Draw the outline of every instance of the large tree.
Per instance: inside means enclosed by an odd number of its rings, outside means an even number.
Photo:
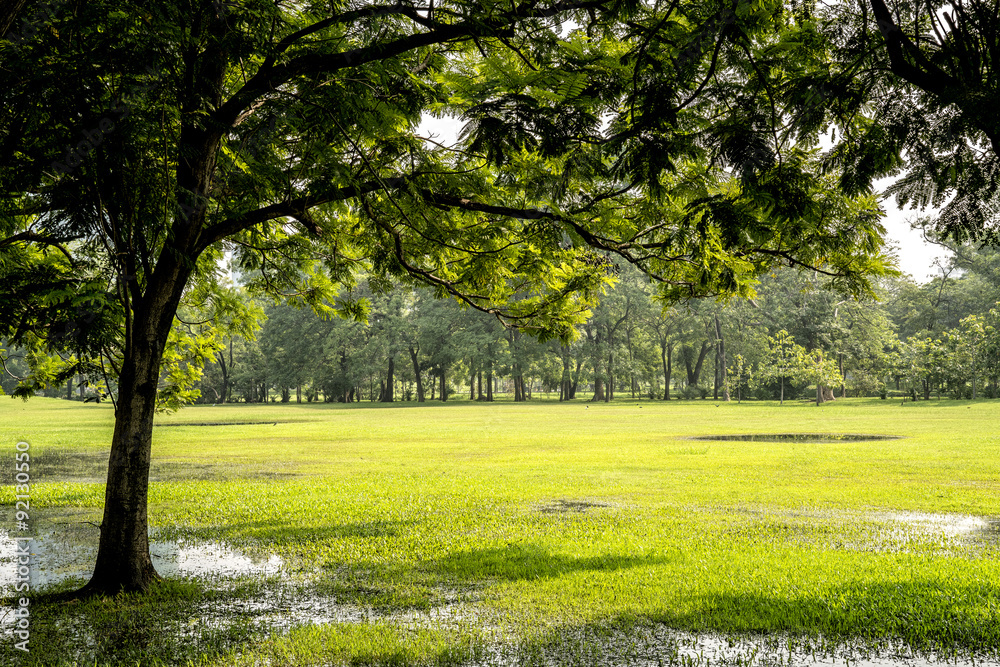
[[[182,0],[154,3],[69,0],[65,11],[35,18],[31,38],[0,43],[0,143],[2,338],[35,341],[40,348],[113,363],[116,408],[99,550],[88,594],[146,589],[156,578],[148,550],[147,499],[153,420],[164,389],[163,364],[178,310],[193,291],[210,291],[229,252],[254,290],[363,317],[361,303],[333,297],[362,268],[372,280],[413,280],[531,332],[568,338],[609,276],[607,253],[637,265],[658,281],[664,298],[749,294],[754,276],[779,262],[830,273],[843,288],[864,291],[866,273],[881,269],[881,229],[873,200],[843,198],[832,177],[818,175],[815,156],[782,140],[771,128],[766,87],[747,58],[785,20],[780,4],[725,0],[681,4],[594,0],[296,2]],[[465,125],[460,144],[447,147],[415,130],[427,113],[457,116]],[[42,268],[47,281],[15,290],[6,281]],[[22,10],[31,17],[39,3],[27,2]]]

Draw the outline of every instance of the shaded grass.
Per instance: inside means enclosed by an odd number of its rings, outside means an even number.
[[[693,631],[782,634],[870,641],[899,640],[919,649],[995,653],[1000,645],[1000,579],[996,542],[941,538],[871,517],[871,511],[904,510],[1000,516],[1000,456],[993,433],[1000,406],[990,403],[906,404],[845,400],[826,406],[697,403],[478,405],[376,408],[348,406],[229,406],[194,408],[161,418],[165,424],[272,421],[222,426],[178,426],[154,432],[154,459],[172,464],[151,487],[150,518],[162,536],[223,540],[260,553],[278,553],[314,590],[339,604],[374,609],[379,621],[298,629],[286,635],[240,625],[204,631],[204,661],[246,664],[454,664],[479,658],[499,640],[483,638],[482,628],[503,628],[502,642],[519,648],[514,660],[528,663],[581,633],[651,622]],[[34,400],[13,410],[0,403],[3,439],[29,438],[39,462],[31,501],[41,507],[101,507],[103,484],[55,480],[103,475],[98,458],[111,433],[107,408]],[[906,436],[903,440],[867,442],[690,442],[688,436],[754,432],[879,433]],[[416,628],[393,615],[432,610],[449,604],[475,620],[454,628]],[[146,641],[149,648],[131,657],[180,664],[196,656]],[[62,609],[38,624],[78,613]],[[179,607],[199,605],[178,595]],[[67,646],[65,635],[51,646]]]

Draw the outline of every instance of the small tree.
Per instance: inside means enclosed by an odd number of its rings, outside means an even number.
[[[755,385],[755,377],[753,367],[744,357],[742,354],[737,354],[733,364],[729,369],[727,376],[727,383],[731,379],[735,384],[738,399],[738,403],[741,403],[742,395],[742,389],[744,386],[751,390]]]
[[[785,380],[796,376],[800,365],[800,361],[805,354],[804,348],[797,344],[787,331],[782,329],[773,336],[768,336],[767,343],[766,366],[761,377],[780,379],[780,404],[783,405],[784,396]]]
[[[824,358],[822,350],[816,350],[809,352],[800,347],[798,351],[797,360],[796,377],[805,382],[816,385],[816,406],[820,405],[824,400],[822,390],[824,386],[831,386],[839,382],[841,378],[839,367],[835,360]]]

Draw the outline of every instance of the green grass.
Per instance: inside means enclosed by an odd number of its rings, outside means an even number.
[[[512,663],[593,662],[595,645],[622,656],[625,644],[664,644],[659,628],[864,645],[903,642],[919,650],[997,655],[1000,644],[1000,571],[996,541],[951,539],[890,525],[878,512],[911,511],[1000,517],[1000,449],[996,437],[1000,403],[849,400],[826,405],[690,402],[478,404],[464,402],[400,406],[284,405],[197,407],[157,418],[149,520],[163,538],[222,540],[254,553],[281,555],[299,596],[319,596],[342,609],[364,610],[365,618],[285,631],[234,613],[238,622],[186,624],[144,639],[147,648],[126,654],[122,663],[295,664],[461,664],[510,653]],[[102,467],[113,421],[109,407],[37,399],[0,402],[0,451],[25,438],[33,448],[33,508],[99,508],[103,502]],[[204,608],[260,598],[262,583],[228,588],[194,580],[149,597],[73,606],[38,603],[34,622],[49,647],[32,656],[36,664],[68,655],[103,664],[119,654],[75,639],[68,627],[132,618],[129,632],[145,627],[139,618],[204,616]],[[693,441],[695,434],[797,433],[879,433],[906,436],[899,440],[824,443]],[[433,613],[444,605],[454,613],[444,621]],[[5,486],[0,499],[10,505],[13,489]],[[186,425],[236,422],[268,422],[214,426]]]

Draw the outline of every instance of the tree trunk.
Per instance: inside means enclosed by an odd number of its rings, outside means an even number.
[[[302,388],[300,383],[296,387],[296,402],[301,404],[302,400]]]
[[[390,357],[389,360],[387,374],[387,378],[380,398],[380,402],[394,402],[394,357]]]
[[[715,326],[718,346],[717,361],[718,374],[723,394],[723,401],[729,402],[731,399],[727,381],[728,379],[727,358],[724,338],[722,334],[721,324],[717,313],[715,316]]]
[[[152,435],[160,368],[169,332],[184,288],[190,275],[185,263],[177,262],[165,268],[158,266],[141,301],[132,305],[134,316],[131,326],[126,328],[126,345],[118,383],[119,393],[109,460],[104,509],[94,574],[80,593],[112,595],[122,591],[143,591],[159,578],[152,564],[149,549],[147,514]]]
[[[609,350],[607,366],[607,374],[604,401],[609,403],[613,398],[614,384],[613,362],[614,364],[613,352],[610,351],[613,344],[613,338],[609,335]]]
[[[570,361],[568,351],[565,347],[562,350],[561,358],[562,364],[562,372],[560,386],[560,402],[569,400],[571,378],[570,367]]]
[[[486,381],[486,402],[494,402],[493,391],[494,380],[492,359],[487,364]]]
[[[628,350],[630,364],[629,365],[629,374],[631,398],[635,400],[636,384],[634,373],[635,364],[634,361],[634,354],[631,337],[631,329],[627,327],[626,332],[627,351]]]
[[[447,401],[447,391],[446,374],[446,370],[443,364],[440,368],[440,399],[443,403]]]
[[[583,362],[581,358],[577,358],[575,369],[570,387],[569,396],[569,400],[575,399],[575,395],[578,388],[581,367]]]
[[[846,389],[846,374],[844,364],[844,353],[839,353],[839,370],[842,381],[841,390],[841,398],[847,398]]]
[[[222,377],[222,387],[221,396],[218,402],[221,404],[227,403],[229,399],[230,381],[229,369],[232,361],[232,340],[230,337],[229,344],[229,365],[227,363],[225,351],[221,351],[216,353],[217,360],[219,364]]]
[[[668,345],[665,341],[661,341],[661,361],[663,366],[665,382],[663,400],[670,401],[670,386],[672,378],[672,353],[673,345]]]
[[[688,386],[698,386],[699,383],[705,357],[712,346],[708,340],[702,343],[695,365],[692,367],[692,362],[693,350],[689,347],[685,347],[685,352],[684,359],[687,372],[687,380]]]
[[[417,350],[410,346],[409,351],[416,381],[417,402],[421,403],[425,402],[424,391],[419,364]]]
[[[713,400],[718,400],[721,382],[720,371],[720,362],[721,364],[720,352],[718,346],[718,341],[716,341],[714,358],[713,387]]]
[[[99,546],[94,572],[84,592],[115,594],[121,591],[142,591],[159,578],[153,567],[149,552],[147,515],[148,479],[151,456],[151,443],[159,365],[162,352],[151,345],[147,347],[149,356],[140,355],[138,349],[124,362],[119,383],[119,398],[109,463],[103,520],[101,524]]]
[[[598,377],[595,377],[594,382],[594,394],[591,400],[593,402],[605,401],[605,394],[603,382],[602,378]]]

